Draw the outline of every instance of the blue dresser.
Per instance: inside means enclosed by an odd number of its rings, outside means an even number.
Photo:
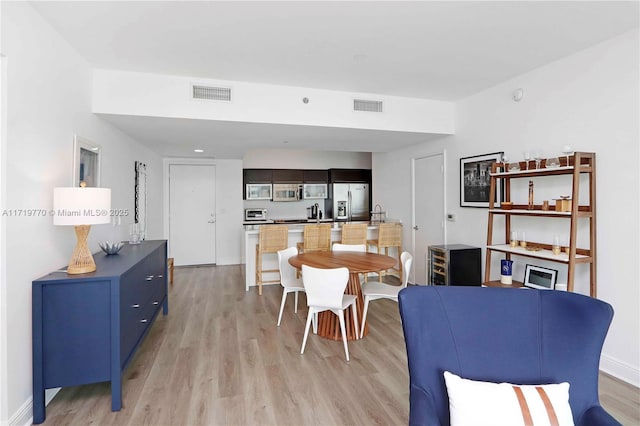
[[[138,245],[125,245],[117,255],[106,256],[103,252],[94,255],[97,271],[88,274],[70,275],[63,271],[55,271],[33,282],[32,290],[33,352],[33,401],[34,423],[41,423],[45,420],[44,389],[111,381],[112,411],[119,411],[122,405],[122,374],[149,330],[162,305],[164,315],[168,315],[167,280],[167,240],[145,241]]]

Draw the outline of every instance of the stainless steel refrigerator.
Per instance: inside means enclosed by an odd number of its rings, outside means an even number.
[[[369,189],[369,184],[361,183],[339,183],[333,185],[333,210],[334,220],[361,221],[366,221],[370,220]]]

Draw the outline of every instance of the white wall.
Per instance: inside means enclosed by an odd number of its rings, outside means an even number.
[[[444,134],[450,134],[453,127],[453,105],[449,102],[381,95],[365,94],[285,86],[281,86],[232,81],[194,79],[196,78],[107,70],[95,70],[93,111],[97,113],[197,119],[302,125],[309,125]],[[232,88],[232,102],[211,102],[193,101],[190,88],[193,83]],[[360,114],[353,111],[353,97],[384,101],[385,111],[384,118],[374,114]],[[310,103],[302,105],[301,99],[308,96]]]
[[[165,238],[169,239],[169,164],[210,164],[215,166],[216,245],[216,265],[241,264],[243,259],[242,246],[244,236],[242,224],[244,217],[242,194],[242,160],[204,159],[185,159],[172,158],[164,160],[164,232]]]
[[[639,236],[638,171],[639,149],[639,33],[635,30],[510,80],[462,101],[456,105],[456,134],[422,146],[391,153],[373,155],[374,183],[374,202],[384,203],[388,211],[399,206],[403,219],[410,216],[410,206],[402,202],[410,182],[406,169],[411,157],[447,148],[447,210],[457,215],[457,222],[447,222],[448,242],[470,244],[482,247],[486,241],[487,210],[459,207],[459,157],[502,151],[513,160],[522,159],[522,150],[529,148],[543,149],[547,156],[560,155],[561,147],[568,144],[580,151],[597,152],[597,189],[598,297],[614,306],[615,316],[604,346],[601,369],[635,385],[640,386],[640,293],[638,283]],[[577,291],[588,294],[588,275],[584,273],[586,267],[578,265]],[[519,103],[512,101],[511,94],[517,88],[524,88],[525,98]]]
[[[130,210],[131,214],[125,221],[133,221],[134,160],[146,162],[148,169],[148,238],[162,237],[161,159],[141,145],[91,113],[92,69],[26,2],[2,2],[2,52],[7,58],[7,138],[2,141],[6,154],[6,175],[2,177],[6,188],[4,209],[49,209],[52,204],[52,189],[57,186],[69,186],[71,182],[73,157],[73,136],[77,134],[102,146],[102,186],[112,188],[112,207]],[[7,373],[0,384],[3,396],[0,423],[25,424],[31,416],[32,383],[31,342],[31,281],[67,263],[75,245],[73,228],[53,226],[51,217],[8,217],[6,221],[6,233],[2,236],[10,250],[2,253],[2,265],[7,269],[0,286],[6,289],[6,318],[11,318],[11,328],[2,323],[2,346],[7,348]],[[93,226],[88,242],[93,252],[99,250],[96,242],[112,234],[108,225]]]

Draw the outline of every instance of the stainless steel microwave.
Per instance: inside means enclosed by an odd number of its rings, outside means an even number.
[[[273,201],[297,201],[302,199],[303,184],[273,184]]]

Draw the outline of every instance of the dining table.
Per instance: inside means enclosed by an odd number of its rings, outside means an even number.
[[[289,258],[289,263],[296,268],[301,269],[302,264],[316,268],[331,269],[345,267],[349,269],[349,278],[344,294],[357,295],[356,308],[359,324],[361,324],[364,306],[364,302],[361,287],[359,275],[382,271],[390,268],[395,265],[396,259],[387,255],[365,252],[337,251],[316,251],[298,254]],[[318,314],[318,335],[333,340],[342,340],[338,317],[330,311],[325,311]],[[354,340],[358,338],[359,331],[354,329],[352,314],[350,309],[344,311],[347,340]],[[368,325],[366,325],[361,337],[368,335]]]

